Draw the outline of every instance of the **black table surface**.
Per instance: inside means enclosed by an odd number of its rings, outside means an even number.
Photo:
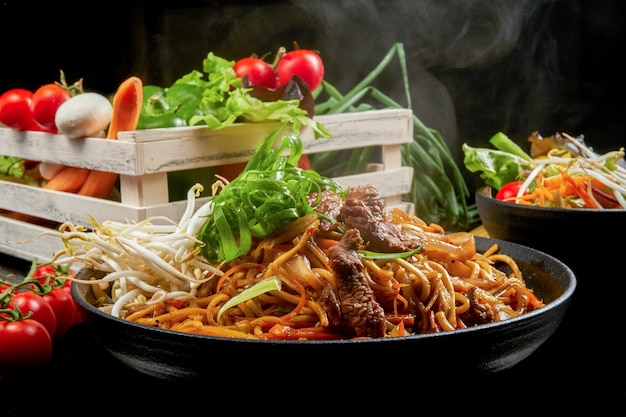
[[[357,411],[375,404],[391,413],[403,410],[439,410],[443,416],[465,411],[487,415],[626,416],[626,365],[621,332],[623,315],[617,305],[621,304],[619,287],[613,290],[592,285],[580,285],[583,277],[579,277],[579,285],[571,305],[562,323],[552,336],[532,354],[511,369],[488,375],[451,375],[442,382],[434,382],[430,375],[421,375],[418,368],[410,380],[393,376],[392,371],[386,377],[377,379],[369,378],[368,368],[357,355],[346,359],[346,369],[324,369],[323,362],[293,367],[293,371],[273,376],[251,363],[250,375],[232,376],[226,380],[216,371],[216,377],[200,383],[171,382],[138,373],[120,362],[98,344],[81,324],[75,326],[62,338],[55,341],[52,360],[46,369],[35,372],[6,376],[0,380],[0,417],[32,416],[35,411],[57,411],[65,415],[100,416],[158,413],[163,415],[167,404],[184,407],[184,415],[191,415],[189,410],[215,409],[221,403],[238,411],[265,412],[270,410],[298,413],[310,408],[322,412],[327,409]],[[0,275],[4,276],[13,267],[18,273],[28,267],[27,263],[0,255]],[[586,294],[595,291],[592,299]],[[611,294],[612,299],[607,299],[606,292]]]

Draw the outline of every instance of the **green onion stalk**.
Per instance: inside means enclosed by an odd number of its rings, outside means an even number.
[[[285,122],[261,142],[242,172],[234,179],[223,187],[210,201],[211,210],[197,236],[205,244],[201,249],[202,255],[211,262],[228,262],[248,252],[251,247],[253,237],[262,238],[267,236],[284,225],[314,211],[307,198],[313,193],[317,193],[319,199],[323,190],[329,190],[339,193],[343,192],[341,186],[332,179],[321,176],[317,171],[301,169],[298,164],[303,148],[300,135],[295,132],[282,133],[289,123]]]
[[[465,231],[478,222],[478,216],[475,204],[468,204],[469,192],[466,182],[447,145],[439,132],[426,126],[414,114],[413,118],[414,128],[413,141],[402,146],[402,164],[413,168],[414,176],[410,192],[403,196],[403,200],[414,204],[415,214],[429,223],[436,223],[450,231]],[[316,115],[372,110],[377,108],[365,100],[366,98],[378,103],[385,108],[411,108],[411,99],[404,47],[402,43],[395,43],[379,64],[360,82],[345,94],[341,94],[335,87],[325,80],[314,93],[316,101],[315,111]],[[315,170],[328,177],[347,175],[364,172],[366,166],[376,155],[376,147],[327,152],[310,155],[311,162]],[[400,64],[407,105],[404,107],[370,84],[383,72],[396,55]],[[325,102],[317,102],[322,92],[329,96]]]

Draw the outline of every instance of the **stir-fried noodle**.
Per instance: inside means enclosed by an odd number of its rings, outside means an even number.
[[[388,222],[419,239],[422,245],[417,250],[401,254],[384,254],[369,252],[363,241],[355,251],[342,241],[346,228],[325,229],[320,227],[321,217],[314,212],[290,223],[263,239],[255,239],[251,249],[243,256],[222,265],[210,265],[199,254],[195,233],[201,213],[187,214],[180,224],[151,224],[163,219],[149,219],[136,226],[106,221],[89,232],[70,228],[58,232],[69,249],[56,255],[56,263],[80,263],[96,272],[91,280],[81,281],[92,283],[91,301],[104,311],[144,325],[184,332],[227,337],[302,340],[371,337],[396,337],[454,330],[515,317],[544,305],[526,285],[522,273],[513,259],[494,246],[484,253],[477,253],[473,236],[463,232],[446,234],[439,225],[427,225],[417,217],[394,208],[388,212]],[[342,270],[352,271],[353,277],[341,277]]]

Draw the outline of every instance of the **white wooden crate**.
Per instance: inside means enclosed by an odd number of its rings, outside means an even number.
[[[168,172],[215,166],[248,160],[262,139],[277,128],[278,124],[269,123],[235,125],[215,131],[202,126],[120,132],[117,141],[100,138],[69,139],[62,135],[53,135],[40,132],[20,132],[0,127],[0,155],[12,156],[112,172],[120,174],[120,200],[116,201],[87,197],[4,181],[0,181],[0,209],[14,211],[58,222],[68,222],[88,226],[87,217],[92,216],[99,221],[110,220],[125,222],[136,222],[155,215],[165,216],[177,221],[183,213],[187,201],[169,201],[167,177]],[[377,170],[335,178],[343,187],[366,184],[375,185],[388,206],[398,206],[411,213],[413,209],[412,203],[402,202],[402,195],[409,192],[413,178],[413,169],[401,165],[401,144],[413,141],[413,115],[409,109],[391,109],[320,116],[315,117],[334,136],[329,139],[315,139],[309,128],[303,129],[302,138],[305,154],[373,146],[382,146],[382,162]],[[49,260],[54,252],[62,247],[58,239],[46,237],[33,239],[44,227],[0,216],[0,252],[28,260],[37,257],[41,262]],[[210,197],[197,198],[197,206],[205,203]],[[212,184],[203,184],[207,190]]]

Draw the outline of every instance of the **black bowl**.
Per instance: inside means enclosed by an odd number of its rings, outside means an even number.
[[[276,368],[281,370],[322,366],[326,369],[342,369],[347,366],[371,369],[396,369],[399,365],[415,368],[415,372],[447,375],[468,372],[479,374],[492,374],[512,367],[530,355],[552,335],[563,319],[576,286],[576,278],[571,269],[556,259],[539,251],[507,242],[476,237],[477,250],[484,251],[494,243],[499,243],[502,252],[511,255],[520,265],[529,286],[547,303],[545,307],[509,320],[460,330],[400,338],[360,340],[308,341],[267,341],[221,338],[189,334],[139,325],[104,313],[92,306],[85,297],[89,290],[89,285],[74,282],[71,289],[87,329],[91,336],[121,362],[141,373],[168,380],[192,380],[214,376],[220,364],[228,367],[228,374],[235,375],[261,369]],[[92,273],[83,269],[77,275]]]
[[[476,192],[475,197],[480,219],[489,237],[520,244],[545,252],[559,259],[572,268],[581,285],[593,279],[597,282],[605,277],[620,274],[619,261],[624,254],[623,245],[619,242],[626,234],[626,209],[573,209],[526,206],[498,200],[492,197],[492,188],[484,187]]]

